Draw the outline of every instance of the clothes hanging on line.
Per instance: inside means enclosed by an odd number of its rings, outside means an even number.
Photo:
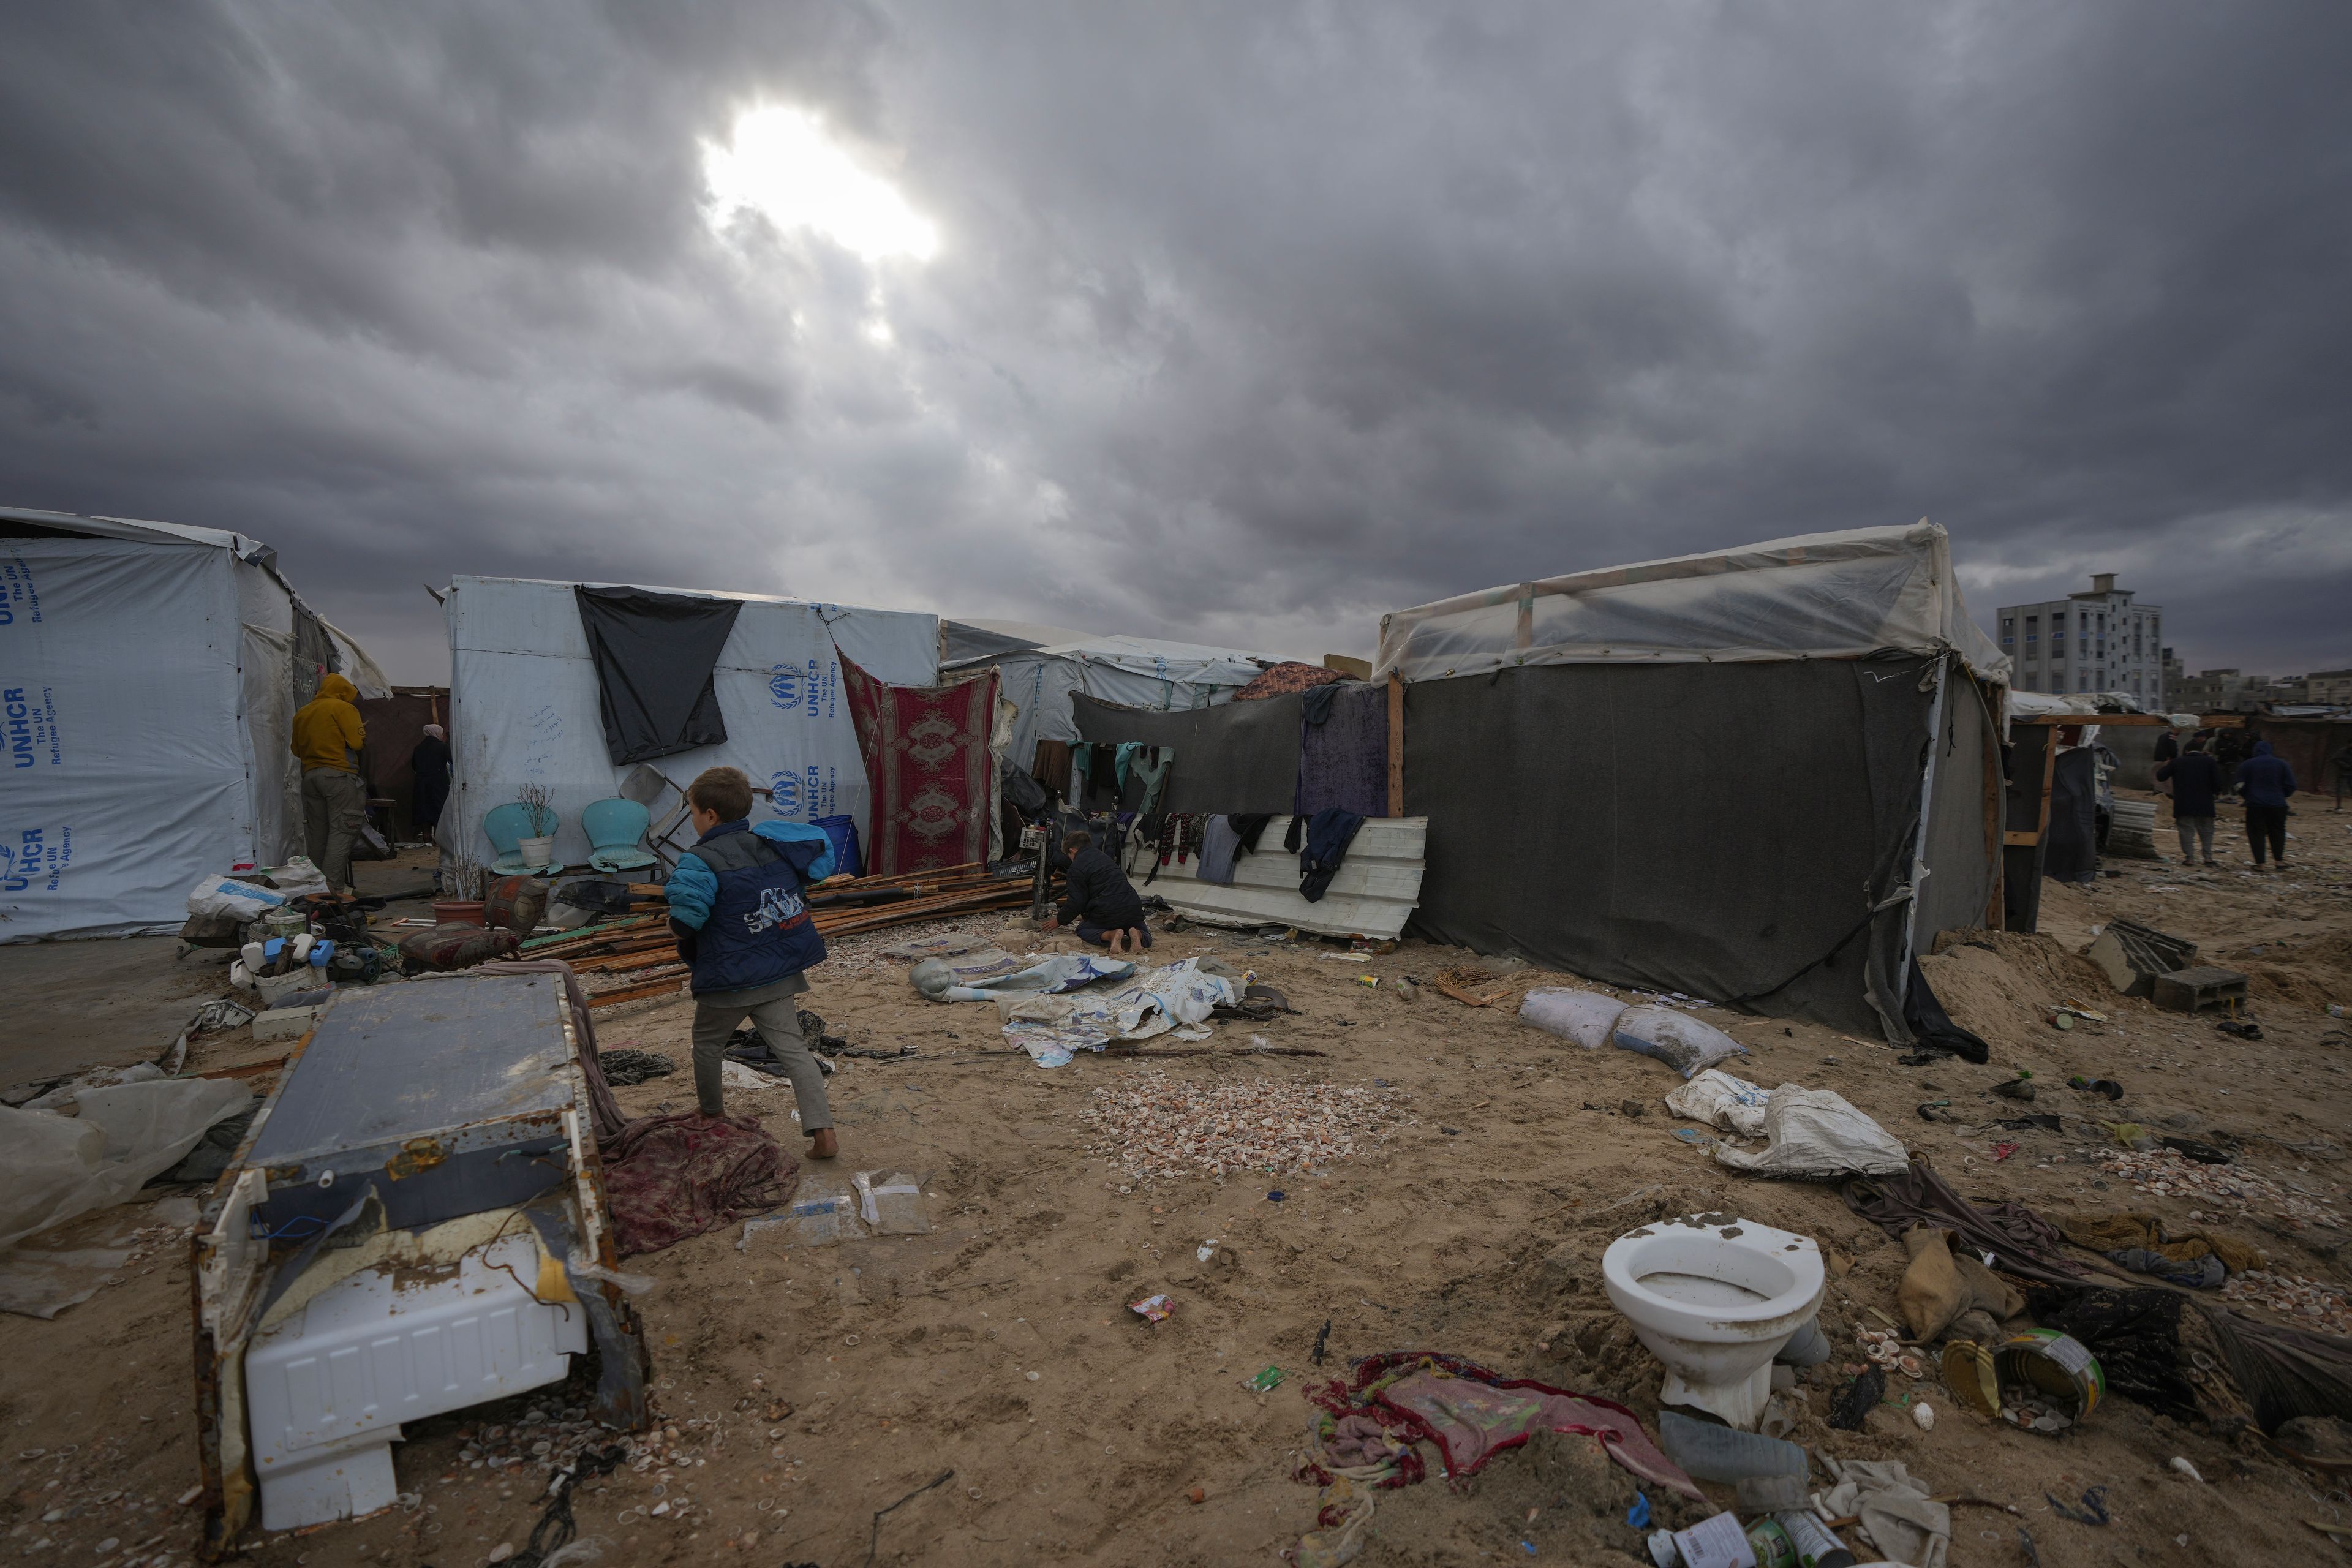
[[[1354,837],[1366,819],[1360,814],[1332,806],[1316,814],[1307,830],[1306,846],[1301,854],[1301,894],[1310,902],[1318,902],[1323,899]]]
[[[1207,816],[1202,823],[1199,879],[1217,885],[1229,886],[1234,884],[1239,840],[1229,816],[1221,814]]]
[[[1276,814],[1244,814],[1232,816],[1227,819],[1236,837],[1235,858],[1257,852],[1260,837]]]

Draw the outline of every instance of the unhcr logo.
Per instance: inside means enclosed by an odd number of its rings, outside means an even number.
[[[769,683],[772,705],[778,709],[788,710],[794,708],[800,700],[803,673],[796,668],[780,665],[772,668]]]
[[[13,766],[19,769],[30,768],[36,765],[35,740],[31,710],[26,696],[26,688],[0,689],[0,725],[4,725],[7,747]]]
[[[779,771],[772,777],[772,807],[780,816],[795,816],[801,809],[803,787],[802,781],[793,771]]]

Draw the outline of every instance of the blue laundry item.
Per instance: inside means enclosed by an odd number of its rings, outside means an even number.
[[[864,872],[858,831],[855,820],[845,814],[817,817],[813,825],[824,832],[832,844],[835,873],[852,878],[862,876]]]
[[[2177,1260],[2151,1249],[2129,1248],[2108,1253],[2110,1259],[2135,1272],[2147,1274],[2188,1289],[2214,1289],[2223,1284],[2227,1270],[2219,1258],[2210,1254],[2189,1260]]]
[[[1301,895],[1309,902],[1320,901],[1339,868],[1348,847],[1366,819],[1362,815],[1339,807],[1329,807],[1317,813],[1307,826],[1301,855]]]
[[[2284,807],[2288,797],[2299,788],[2290,765],[2284,760],[2274,756],[2269,741],[2256,741],[2251,756],[2238,766],[2235,782],[2240,794],[2249,805],[2269,807]]]

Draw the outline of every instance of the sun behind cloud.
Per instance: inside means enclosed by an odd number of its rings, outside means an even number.
[[[784,232],[802,231],[818,234],[871,263],[896,258],[928,262],[940,249],[939,227],[914,209],[893,184],[865,169],[831,138],[819,116],[799,109],[773,105],[746,111],[736,121],[729,144],[703,143],[705,177],[710,193],[709,217],[714,226],[722,226],[745,212],[758,213]]]

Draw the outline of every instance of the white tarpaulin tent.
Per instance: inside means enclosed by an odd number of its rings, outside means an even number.
[[[1954,648],[1979,678],[2006,686],[2011,661],[1969,619],[1943,527],[1923,521],[1916,524],[1793,537],[1735,549],[1567,574],[1470,594],[1382,616],[1376,679],[1396,671],[1408,680],[1439,679],[1523,666],[1631,662],[1731,662],[1862,657],[1885,648],[1926,653]]]
[[[355,645],[305,607],[275,570],[275,552],[242,534],[194,527],[0,508],[0,729],[7,761],[0,769],[0,940],[125,934],[180,927],[189,889],[205,873],[282,860],[300,849],[299,769],[289,747],[292,715],[326,669],[339,669],[370,696],[385,693],[384,677]]]
[[[1071,697],[1079,691],[1105,701],[1155,711],[1191,710],[1223,702],[1276,660],[1270,655],[1126,636],[1095,637],[1047,647],[987,654],[954,662],[950,668],[967,670],[992,665],[1001,672],[1001,696],[1017,710],[1007,754],[1017,767],[1031,767],[1039,741],[1076,742],[1080,737],[1072,716]]]
[[[602,727],[598,680],[572,583],[458,576],[445,602],[452,653],[451,727],[455,782],[442,841],[487,864],[492,852],[479,827],[487,811],[515,799],[525,784],[545,785],[561,823],[553,853],[559,862],[582,866],[591,848],[579,822],[585,805],[614,796],[633,765],[612,763]],[[654,759],[650,764],[682,787],[706,767],[733,764],[774,795],[753,813],[801,821],[845,813],[866,834],[872,800],[841,681],[842,657],[889,685],[925,686],[936,683],[939,626],[931,615],[846,607],[761,595],[658,589],[742,604],[718,660],[713,683],[728,741]]]

